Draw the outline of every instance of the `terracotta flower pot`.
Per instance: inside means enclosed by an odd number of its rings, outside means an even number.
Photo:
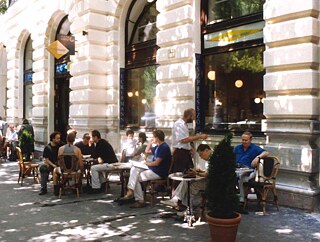
[[[206,212],[206,220],[208,224],[210,229],[211,237],[212,241],[217,242],[234,242],[236,239],[237,232],[238,226],[241,220],[241,214],[237,213],[237,217],[231,219],[227,219],[215,218],[210,216],[210,212]]]

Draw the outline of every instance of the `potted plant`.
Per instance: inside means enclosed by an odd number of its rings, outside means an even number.
[[[207,201],[207,211],[206,218],[210,228],[212,241],[222,241],[226,242],[231,241],[235,241],[237,232],[238,225],[241,219],[241,215],[235,211],[239,208],[239,199],[236,192],[235,155],[233,152],[233,148],[231,145],[232,134],[228,133],[215,147],[212,155],[209,159],[207,181],[205,193]]]

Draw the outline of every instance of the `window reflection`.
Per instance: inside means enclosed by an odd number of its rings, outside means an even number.
[[[259,12],[263,10],[263,5],[265,1],[266,0],[211,0],[213,1],[208,1],[208,12],[209,24],[222,21],[224,20],[231,19],[247,15]]]
[[[32,117],[32,83],[33,72],[32,67],[33,63],[32,56],[33,51],[32,46],[32,41],[30,37],[29,35],[25,46],[24,59],[24,64],[23,87],[23,93],[24,103],[23,101],[24,107],[23,106],[24,114],[24,118],[29,119]]]
[[[263,62],[263,55],[264,47],[257,47],[248,49],[241,50],[219,54],[216,54],[205,57],[205,73],[207,73],[204,83],[205,113],[205,123],[206,129],[217,131],[225,130],[240,131],[247,129],[261,131],[261,120],[264,118],[263,113],[263,103],[265,95],[263,91],[263,77],[264,73]]]
[[[146,67],[132,69],[127,71],[127,108],[126,106],[127,111],[126,113],[128,126],[133,127],[145,127],[150,128],[155,127],[155,115],[154,111],[155,101],[156,87],[158,83],[156,80],[156,70],[155,66],[150,66]]]

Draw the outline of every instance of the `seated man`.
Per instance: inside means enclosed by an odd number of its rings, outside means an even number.
[[[91,133],[93,142],[95,143],[95,146],[93,150],[93,154],[92,157],[97,160],[97,164],[91,166],[91,178],[92,182],[91,186],[91,190],[89,190],[89,193],[95,194],[100,193],[103,191],[103,187],[101,187],[101,184],[105,184],[106,180],[103,171],[106,171],[109,164],[118,162],[116,155],[111,144],[104,139],[101,138],[101,133],[97,130],[93,130]]]
[[[80,141],[74,144],[79,148],[80,148],[82,155],[92,155],[93,153],[93,148],[95,147],[91,146],[90,141],[91,137],[90,137],[89,133],[85,133],[83,136],[82,141]]]
[[[56,131],[51,134],[50,135],[50,142],[49,144],[45,146],[43,153],[43,163],[40,167],[39,169],[41,178],[41,189],[39,195],[43,195],[47,193],[47,185],[48,177],[50,172],[54,172],[53,173],[54,195],[58,196],[59,194],[58,181],[57,179],[58,177],[54,170],[58,165],[58,152],[59,148],[64,144],[60,141],[61,133]]]
[[[242,144],[237,145],[234,149],[234,153],[236,154],[236,160],[237,166],[243,166],[251,168],[256,168],[260,159],[265,157],[269,154],[267,151],[256,145],[251,143],[252,139],[252,133],[250,132],[244,132],[241,137],[242,141]],[[248,181],[256,176],[256,171],[255,171],[251,173],[243,173],[238,175],[239,181],[240,198],[240,202],[244,203],[244,190],[243,183]]]
[[[5,151],[6,151],[7,157],[10,161],[16,161],[17,158],[16,153],[16,148],[18,141],[18,134],[13,124],[10,124],[7,130],[6,135],[4,147]]]
[[[178,210],[182,210],[186,207],[187,203],[187,196],[188,186],[187,181],[181,181],[178,186],[172,195],[173,195],[172,199],[164,201],[160,201],[160,203],[174,207],[178,208]],[[192,202],[196,197],[200,197],[200,192],[201,190],[205,190],[206,181],[207,180],[203,179],[191,183],[190,186],[190,198]],[[206,144],[200,144],[197,149],[197,151],[200,157],[204,160],[208,161],[212,155],[212,151],[210,147]],[[194,173],[199,176],[206,177],[207,177],[208,173],[199,169],[193,169]]]
[[[141,168],[133,166],[130,171],[130,175],[127,188],[128,188],[127,193],[124,197],[119,199],[121,203],[121,201],[129,200],[134,197],[136,202],[131,208],[138,208],[145,207],[144,194],[140,182],[151,180],[160,179],[164,177],[167,177],[171,162],[171,151],[169,146],[164,141],[165,136],[162,130],[157,130],[153,132],[153,138],[146,148],[145,153],[153,153],[153,159],[151,162],[145,161],[141,161],[146,164],[148,168]],[[153,143],[156,146],[151,147]]]

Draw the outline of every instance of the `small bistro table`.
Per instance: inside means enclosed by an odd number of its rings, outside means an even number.
[[[182,172],[177,172],[169,175],[169,178],[173,180],[180,181],[186,181],[187,183],[187,209],[185,214],[184,221],[187,221],[189,227],[191,227],[193,226],[193,222],[195,222],[195,217],[193,212],[192,203],[190,197],[190,186],[191,182],[198,181],[206,178],[197,175],[194,177],[186,178]]]
[[[127,171],[131,169],[132,165],[131,163],[127,162],[125,163],[115,163],[109,164],[106,170],[104,171],[107,173],[106,175],[109,173],[118,173],[120,178],[121,188],[120,193],[120,197],[123,197],[125,192],[126,180],[124,175]]]

